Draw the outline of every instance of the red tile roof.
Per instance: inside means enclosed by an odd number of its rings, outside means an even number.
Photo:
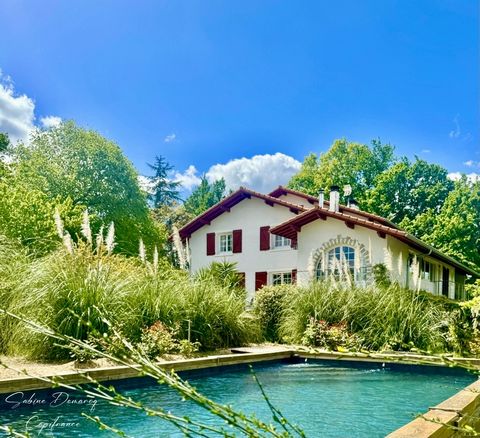
[[[225,212],[228,211],[234,206],[245,199],[253,197],[264,200],[264,202],[270,205],[279,205],[290,209],[293,213],[297,214],[306,211],[304,207],[288,202],[244,188],[245,187],[240,187],[240,189],[234,192],[191,221],[179,230],[180,236],[183,239],[190,237],[192,233],[203,227],[204,225],[208,225],[216,218]]]
[[[462,272],[472,275],[476,277],[480,277],[480,273],[473,270],[449,256],[442,253],[431,246],[403,230],[366,219],[360,218],[344,212],[334,212],[330,211],[326,208],[320,208],[316,206],[270,229],[270,232],[287,238],[294,239],[303,226],[320,219],[326,220],[329,216],[344,221],[346,225],[352,228],[357,225],[374,230],[381,236],[389,235],[417,249],[435,257],[457,268]],[[355,214],[358,211],[354,210]]]
[[[398,229],[398,226],[389,220],[380,216],[360,210],[355,209],[344,205],[340,205],[340,212],[344,212],[351,213],[368,218],[369,220],[378,222],[385,225]],[[313,205],[318,205],[318,198],[283,186],[278,186],[276,189],[269,193],[269,197],[270,196],[277,198],[287,194],[291,194],[303,198]],[[327,198],[324,202],[327,207],[329,206],[329,201]]]

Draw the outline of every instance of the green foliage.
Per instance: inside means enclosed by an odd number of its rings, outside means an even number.
[[[166,160],[163,156],[156,156],[154,164],[147,164],[154,171],[154,175],[148,178],[151,186],[150,189],[149,198],[155,208],[172,205],[171,204],[180,200],[180,196],[179,192],[180,182],[170,180],[169,175],[173,169],[173,167]]]
[[[341,322],[336,324],[329,324],[325,321],[316,319],[311,317],[308,322],[302,338],[302,344],[307,346],[324,348],[330,350],[341,350],[341,351],[350,349],[357,350],[360,348],[361,344],[360,340],[354,335],[349,333],[345,322]]]
[[[148,244],[158,243],[159,234],[150,216],[145,197],[137,182],[138,174],[117,145],[93,131],[80,128],[72,122],[66,122],[51,130],[37,132],[28,146],[19,146],[14,149],[15,158],[13,170],[16,181],[20,181],[30,188],[44,193],[51,202],[66,201],[69,197],[74,205],[88,206],[90,212],[106,225],[114,221],[117,234],[117,250],[136,255],[140,236]]]
[[[225,180],[222,178],[209,184],[207,177],[203,176],[198,187],[195,188],[190,196],[186,200],[184,205],[187,213],[191,214],[195,217],[222,200],[226,195],[226,189]]]
[[[142,341],[142,329],[150,327],[159,321],[166,326],[175,328],[176,352],[191,354],[199,344],[206,350],[242,345],[257,340],[259,331],[256,321],[245,313],[245,300],[229,289],[212,283],[191,280],[185,272],[171,268],[167,262],[162,261],[156,266],[117,254],[109,254],[104,247],[93,249],[91,245],[80,241],[71,251],[61,248],[45,256],[23,262],[24,254],[12,244],[0,250],[0,274],[5,274],[6,279],[5,286],[0,286],[2,306],[17,314],[26,316],[43,324],[64,335],[86,341],[94,341],[108,352],[110,347],[101,340],[111,333],[112,328],[107,324],[107,320],[128,339],[135,343]],[[56,345],[51,338],[43,336],[24,336],[23,327],[1,316],[0,321],[0,346],[6,353],[24,355],[38,359],[59,359],[68,357],[68,350]],[[189,327],[193,346],[181,341],[188,339]],[[18,264],[9,260],[17,253]],[[77,360],[82,358],[82,352],[75,352]]]
[[[374,265],[372,270],[375,284],[376,285],[380,287],[387,287],[391,285],[391,281],[390,279],[388,270],[385,264],[381,263]]]
[[[455,182],[454,189],[450,191],[440,209],[436,208],[430,208],[417,216],[413,220],[402,223],[406,229],[431,245],[475,269],[480,270],[480,182],[471,183],[464,177],[460,180]]]
[[[447,170],[439,165],[431,164],[417,158],[413,163],[404,157],[400,162],[395,164],[376,178],[374,187],[368,193],[367,210],[387,218],[401,226],[403,220],[412,220],[429,209],[438,214],[448,194],[453,187],[453,182],[447,178]]]
[[[431,351],[447,351],[449,347],[444,328],[449,328],[444,304],[430,300],[424,296],[402,289],[396,285],[385,288],[375,288],[359,289],[319,282],[307,288],[298,288],[295,294],[289,297],[289,304],[285,309],[279,333],[285,341],[296,343],[302,342],[308,323],[311,319],[324,321],[328,324],[346,323],[349,332],[357,335],[365,348],[373,350],[410,350],[416,348]]]
[[[1,153],[5,152],[8,148],[10,144],[10,142],[9,137],[7,133],[0,132],[0,153]]]
[[[50,200],[46,194],[10,177],[0,181],[0,219],[0,233],[9,238],[20,242],[33,252],[41,254],[51,251],[58,245],[59,239],[55,228],[54,213],[57,207],[65,224],[65,228],[73,235],[78,234],[83,210],[86,208],[80,205],[74,205],[70,198]]]
[[[143,329],[141,339],[139,346],[140,350],[148,357],[153,359],[166,354],[178,353],[184,356],[189,357],[199,350],[200,346],[198,342],[193,343],[185,339],[178,341],[176,338],[178,332],[178,328],[174,328],[168,327],[160,321],[158,321],[151,326]]]
[[[242,277],[237,270],[236,263],[222,261],[224,262],[213,262],[207,267],[198,270],[195,275],[195,280],[208,283],[233,291],[239,292],[244,291],[243,281],[244,281]]]
[[[275,342],[280,341],[279,332],[279,327],[285,307],[287,303],[285,297],[293,293],[296,287],[288,285],[280,285],[278,286],[266,286],[257,291],[254,303],[254,308],[253,310],[259,321],[264,339],[268,341]]]
[[[366,192],[374,186],[375,178],[390,166],[394,162],[393,147],[388,144],[384,145],[379,141],[373,141],[371,147],[363,144],[349,142],[343,138],[335,141],[327,152],[320,154],[318,160],[314,154],[307,156],[299,174],[295,175],[288,184],[290,188],[302,191],[317,196],[320,189],[329,189],[331,185],[351,185],[353,197],[363,204],[366,198]]]

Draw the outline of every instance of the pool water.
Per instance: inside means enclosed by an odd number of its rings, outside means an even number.
[[[475,377],[461,370],[417,366],[387,365],[368,363],[294,359],[283,361],[256,363],[254,369],[271,401],[292,422],[299,424],[309,437],[381,437],[411,420],[419,413],[440,402],[474,381]],[[78,437],[114,436],[112,432],[99,431],[96,425],[81,416],[81,411],[99,417],[106,423],[116,427],[134,437],[172,437],[183,436],[175,428],[161,419],[149,417],[132,409],[116,407],[99,401],[95,405],[85,404],[86,398],[79,394],[69,394],[57,389],[10,395],[0,395],[0,424],[13,426],[20,431],[28,430],[33,436]],[[271,422],[271,415],[247,366],[241,365],[181,373],[199,391],[218,402],[228,404],[246,413],[254,413],[260,419]],[[178,415],[183,415],[212,424],[221,424],[220,421],[193,403],[183,401],[177,393],[148,379],[143,378],[117,381],[115,385],[120,392],[153,407],[161,407]]]

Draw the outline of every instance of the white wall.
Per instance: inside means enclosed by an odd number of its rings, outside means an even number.
[[[298,235],[298,283],[307,284],[311,279],[312,270],[311,263],[311,255],[325,243],[338,237],[345,238],[350,237],[365,247],[369,256],[369,262],[372,266],[379,263],[385,264],[390,274],[391,279],[402,285],[414,290],[423,290],[440,295],[442,286],[441,268],[445,267],[449,269],[450,282],[449,287],[449,298],[455,298],[455,272],[454,268],[432,257],[425,256],[394,237],[388,236],[381,238],[376,231],[356,225],[354,229],[348,228],[343,221],[328,216],[327,221],[317,220],[303,227]],[[438,267],[437,278],[432,281],[420,277],[418,270],[413,275],[409,272],[408,263],[409,253],[421,255],[423,259],[429,261]]]
[[[357,225],[354,229],[348,228],[344,221],[330,217],[325,220],[320,219],[304,226],[298,234],[298,282],[302,284],[307,284],[311,279],[311,272],[309,272],[309,266],[311,263],[311,255],[325,243],[340,236],[340,238],[345,238],[349,237],[356,240],[365,247],[368,253],[368,262],[372,265],[379,263],[384,263],[385,256],[386,240],[379,237],[375,231]]]
[[[297,262],[297,251],[290,248],[286,249],[272,249],[268,251],[260,251],[260,227],[268,225],[272,227],[295,216],[288,208],[276,204],[272,207],[266,204],[263,200],[254,197],[244,200],[212,221],[210,225],[206,225],[192,234],[189,243],[191,258],[191,272],[195,273],[199,269],[207,266],[214,261],[223,261],[236,262],[238,271],[245,272],[246,288],[248,292],[249,299],[254,296],[255,284],[255,272],[265,271],[269,272],[269,279],[272,272],[289,272],[296,268]],[[235,254],[206,256],[206,233],[215,233],[230,232],[236,229],[242,229],[242,252]]]

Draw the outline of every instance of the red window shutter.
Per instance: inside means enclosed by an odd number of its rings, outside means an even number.
[[[209,255],[215,255],[215,233],[207,233],[206,238],[206,254]]]
[[[270,227],[268,226],[264,226],[260,227],[260,250],[262,251],[269,250],[270,248],[270,233],[269,231]]]
[[[255,290],[257,291],[267,284],[267,272],[256,272],[255,275]]]
[[[296,284],[297,280],[297,269],[293,269],[292,272],[292,284]]]
[[[232,252],[235,253],[241,253],[242,251],[242,231],[241,229],[239,230],[233,230],[233,245]]]
[[[245,289],[246,285],[246,281],[245,272],[239,272],[238,275],[240,277],[239,286],[244,289]]]
[[[297,249],[297,235],[295,235],[295,237],[291,239],[291,248],[293,249]]]

